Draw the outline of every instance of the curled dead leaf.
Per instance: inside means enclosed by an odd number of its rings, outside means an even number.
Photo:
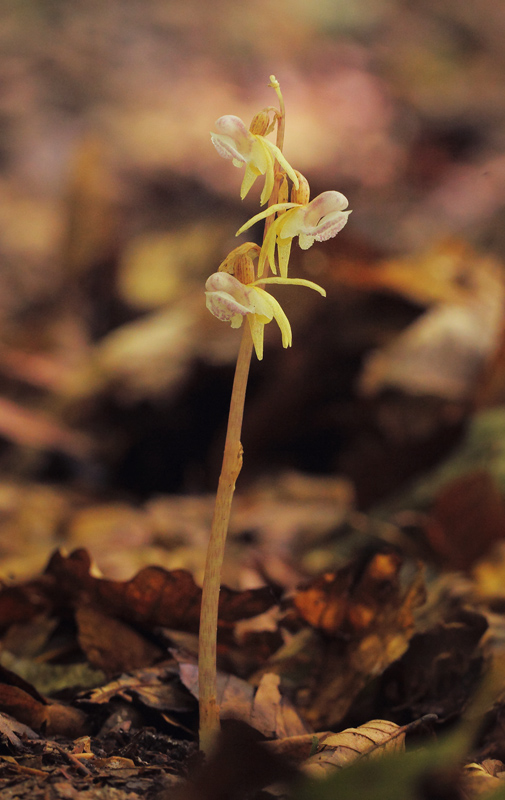
[[[297,592],[293,599],[293,604],[301,618],[312,626],[330,636],[343,635],[364,636],[381,624],[388,609],[395,611],[396,620],[400,629],[410,629],[413,625],[413,609],[424,601],[423,587],[415,581],[406,587],[402,586],[401,573],[404,561],[396,552],[384,553],[375,553],[361,571],[357,563],[336,572],[326,573],[316,578]]]
[[[359,759],[366,758],[379,757],[386,753],[404,751],[405,729],[392,722],[383,720],[372,720],[364,725],[354,728],[349,728],[339,733],[324,734],[319,740],[319,747],[317,752],[306,760],[303,771],[310,776],[316,778],[323,778],[335,770],[348,766]]]
[[[4,737],[14,749],[23,749],[23,742],[21,738],[26,739],[34,739],[38,738],[36,733],[29,727],[19,722],[9,715],[0,712],[0,737]]]

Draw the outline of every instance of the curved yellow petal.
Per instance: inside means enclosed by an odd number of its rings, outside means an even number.
[[[275,213],[296,207],[300,207],[300,204],[294,203],[281,203],[279,204],[273,204],[250,219],[237,231],[235,235],[239,235],[251,227],[257,222]]]
[[[258,289],[257,284],[272,284],[295,285],[305,286],[314,290],[321,294],[322,296],[326,297],[326,291],[319,285],[311,281],[297,278],[275,277],[267,277],[247,285]]]
[[[273,273],[276,274],[277,270],[275,262],[275,251],[277,220],[275,220],[270,227],[266,235],[262,246],[258,264],[258,277],[262,277],[266,263],[269,263]]]
[[[274,319],[276,320],[281,332],[283,347],[288,348],[292,343],[292,330],[288,318],[277,300],[271,295],[259,287],[255,287],[256,292],[261,294],[269,304],[272,310]]]
[[[282,277],[287,278],[289,260],[292,242],[292,238],[281,239],[283,238],[278,237],[277,240],[278,257],[279,265],[279,270]]]
[[[260,200],[260,205],[264,205],[270,199],[274,185],[274,160],[270,152],[266,146],[266,141],[261,138],[258,138],[258,143],[262,148],[266,162],[265,175],[265,181]]]
[[[258,176],[261,174],[253,164],[249,163],[246,166],[240,192],[240,196],[242,200],[245,198]]]
[[[268,148],[281,167],[283,168],[292,181],[297,190],[299,186],[298,178],[295,171],[286,159],[281,151],[276,145],[269,141],[265,139],[264,143]]]
[[[247,319],[249,323],[252,338],[256,354],[258,360],[263,360],[264,324],[254,315],[248,315]]]

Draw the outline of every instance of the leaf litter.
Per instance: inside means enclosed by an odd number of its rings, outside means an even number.
[[[239,722],[269,744],[276,765],[271,782],[283,777],[277,759],[317,781],[353,761],[403,748],[408,724],[427,714],[445,715],[433,696],[434,684],[447,678],[448,656],[456,651],[456,664],[465,674],[464,660],[474,653],[473,679],[461,686],[445,716],[458,715],[473,692],[483,667],[484,651],[478,649],[487,623],[474,611],[474,634],[450,640],[456,622],[441,623],[435,611],[423,621],[427,588],[419,564],[400,555],[398,549],[377,540],[378,550],[365,549],[344,567],[309,580],[295,590],[273,586],[223,592],[220,614],[219,660],[221,665],[219,686],[223,725]],[[64,759],[64,772],[77,786],[87,779],[105,779],[110,786],[140,786],[148,774],[161,786],[185,785],[187,772],[196,757],[198,673],[194,637],[198,615],[199,590],[188,572],[145,568],[127,582],[95,577],[87,551],[79,550],[65,556],[55,551],[41,576],[2,588],[0,598],[5,642],[24,653],[22,658],[11,652],[9,663],[22,670],[28,661],[86,661],[95,671],[96,688],[69,686],[52,698],[41,694],[34,685],[4,666],[0,675],[0,712],[13,723],[3,735],[15,753],[35,747],[45,776],[53,760]],[[267,616],[270,608],[278,636],[259,655],[257,648],[237,662],[236,653],[245,634],[235,637],[235,626]],[[386,718],[343,730],[345,720],[364,711],[362,692],[375,689],[376,699],[367,698],[370,712],[381,706]],[[27,655],[23,631],[35,631],[41,619],[53,620],[44,630]],[[154,767],[151,754],[136,746],[143,731],[151,731],[151,746],[161,748]],[[104,759],[103,748],[114,737],[124,745]],[[88,737],[88,752],[73,754],[73,748]],[[460,610],[461,631],[472,618]],[[10,781],[14,767],[9,760],[4,768]],[[433,679],[432,664],[440,665],[437,680]],[[170,757],[174,747],[179,755],[174,765]],[[232,672],[238,662],[241,675]],[[60,740],[59,750],[50,744]],[[437,634],[441,644],[437,656]],[[377,680],[384,680],[378,692]]]

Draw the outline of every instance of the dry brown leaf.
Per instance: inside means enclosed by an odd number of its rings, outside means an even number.
[[[313,627],[331,636],[342,634],[364,635],[367,631],[372,630],[384,612],[384,605],[393,606],[400,612],[405,593],[400,584],[400,572],[403,562],[400,556],[393,552],[374,554],[356,582],[356,565],[352,565],[335,572],[326,573],[316,578],[297,592],[293,599],[293,604],[301,617]],[[407,605],[399,616],[399,622],[407,627],[412,625],[412,614]]]
[[[87,717],[83,712],[75,708],[51,701],[40,694],[34,686],[10,670],[0,665],[0,710],[10,715],[21,724],[37,731],[43,730],[49,735],[59,735],[75,738],[83,733],[84,728]]]
[[[195,701],[180,685],[178,668],[176,662],[170,661],[145,669],[136,670],[90,692],[85,694],[84,698],[87,703],[104,704],[118,698],[131,702],[132,698],[136,698],[145,705],[162,712],[166,711],[183,713],[193,711],[195,707]]]
[[[163,657],[163,651],[125,623],[113,618],[87,606],[81,606],[76,610],[75,617],[78,628],[78,637],[79,643],[91,665],[101,670],[108,676],[149,666]]]
[[[21,736],[26,739],[34,739],[38,738],[36,733],[29,727],[21,723],[9,715],[0,712],[0,736],[5,737],[14,748],[22,748],[23,746]]]
[[[48,736],[61,736],[73,739],[80,737],[85,733],[87,720],[87,715],[79,709],[58,703],[49,702],[46,708],[45,730]]]
[[[81,548],[66,556],[57,551],[52,556],[43,575],[19,586],[9,586],[0,591],[0,627],[6,627],[15,622],[25,622],[43,612],[64,613],[85,603],[96,608],[107,608],[108,614],[112,617],[151,628],[159,626],[190,631],[198,631],[201,596],[201,591],[190,573],[184,570],[168,571],[159,567],[146,567],[129,581],[116,581],[97,578],[90,574],[91,561],[87,552]],[[268,587],[237,592],[222,586],[219,607],[219,623],[224,628],[229,628],[239,620],[259,615],[275,604],[276,599]]]
[[[8,714],[22,724],[37,732],[43,730],[49,735],[59,735],[75,738],[83,733],[87,715],[77,709],[57,703],[50,703],[46,700],[40,701],[27,692],[17,686],[4,684],[0,684],[0,710]]]
[[[280,677],[271,673],[264,674],[256,691],[252,685],[234,675],[219,673],[217,683],[217,700],[219,705],[221,719],[229,719],[240,720],[247,723],[268,738],[282,738],[307,734],[307,728],[290,702],[279,693]],[[198,698],[198,668],[196,664],[181,661],[180,666],[181,681]]]
[[[333,771],[347,766],[359,759],[364,758],[380,757],[385,753],[404,751],[405,730],[392,722],[383,720],[373,720],[357,728],[349,728],[339,733],[331,733],[320,737],[318,751],[306,760],[303,771],[315,778],[323,778]]]
[[[305,715],[315,730],[336,725],[346,713],[356,696],[371,678],[381,674],[387,666],[403,655],[415,630],[414,611],[424,602],[425,594],[422,571],[417,567],[414,571],[395,553],[375,553],[365,566],[356,563],[335,573],[328,573],[313,581],[295,595],[293,603],[300,617],[325,634],[325,652],[319,656],[321,660],[319,676],[312,684],[312,696]]]
[[[145,567],[130,581],[120,582],[97,579],[94,585],[96,600],[100,603],[105,603],[112,614],[152,627],[159,626],[194,631],[198,631],[200,610],[201,590],[196,584],[191,574],[184,570],[174,570],[170,572],[158,567]],[[255,616],[265,611],[276,602],[269,589],[261,589],[238,592],[222,587],[220,595],[219,610],[219,619],[222,624],[232,624],[239,619]]]
[[[376,688],[376,701],[379,705],[378,715],[387,713],[387,709],[394,708],[396,713],[417,718],[432,713],[436,714],[440,722],[455,718],[465,707],[480,681],[485,660],[485,652],[481,640],[488,627],[487,619],[481,614],[465,607],[458,607],[453,598],[452,605],[446,607],[442,598],[433,603],[433,615],[436,621],[430,623],[427,616],[423,616],[422,630],[414,634],[404,655],[385,670]]]
[[[280,680],[278,675],[271,673],[266,673],[262,678],[256,692],[252,709],[250,724],[270,738],[284,738],[302,734],[306,732],[306,728],[291,703],[281,695],[279,688]]]

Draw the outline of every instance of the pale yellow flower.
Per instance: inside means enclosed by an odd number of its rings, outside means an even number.
[[[279,268],[282,278],[287,276],[289,257],[293,238],[298,236],[300,248],[305,250],[311,247],[314,241],[324,241],[336,235],[345,225],[351,211],[347,209],[348,199],[338,191],[325,191],[307,204],[291,203],[283,203],[275,204],[256,215],[243,225],[237,233],[239,235],[257,222],[275,213],[280,213],[270,227],[264,241],[258,267],[258,277],[262,276],[267,259],[273,272],[277,273],[275,261],[275,247],[277,243]]]
[[[236,167],[245,166],[245,173],[241,188],[241,196],[243,200],[259,175],[265,175],[265,181],[259,204],[263,205],[269,200],[274,184],[274,170],[275,160],[283,168],[297,187],[298,179],[294,171],[277,146],[260,134],[253,134],[239,117],[232,115],[227,115],[219,118],[216,122],[217,133],[211,133],[211,139],[219,154],[223,157],[231,160]]]
[[[239,328],[246,316],[249,323],[256,354],[260,361],[263,357],[264,326],[274,318],[280,328],[283,346],[286,348],[292,345],[292,333],[289,321],[277,300],[257,284],[276,284],[301,285],[315,290],[325,297],[326,292],[318,285],[306,279],[268,278],[244,284],[232,275],[224,271],[211,274],[206,283],[206,305],[210,312],[220,320],[230,322],[232,328]]]

